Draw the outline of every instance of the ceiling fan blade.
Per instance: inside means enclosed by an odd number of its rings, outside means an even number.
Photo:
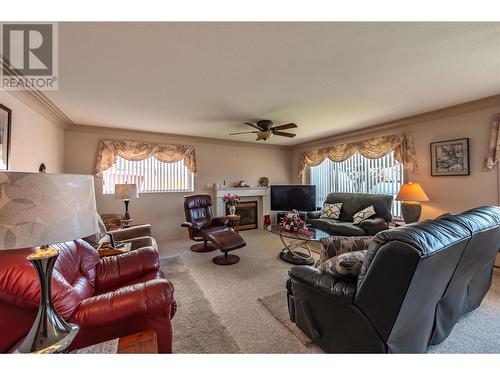
[[[288,129],[297,128],[297,125],[294,123],[289,123],[287,124],[281,125],[273,127],[272,130],[283,130]]]
[[[283,136],[291,138],[296,136],[296,134],[289,133],[285,132],[277,131],[272,132],[276,135]]]
[[[260,131],[264,130],[260,128],[257,124],[250,122],[245,122],[243,123],[254,128]]]
[[[247,132],[243,132],[233,133],[228,134],[230,135],[237,135],[242,134],[259,133],[258,131],[249,131]]]

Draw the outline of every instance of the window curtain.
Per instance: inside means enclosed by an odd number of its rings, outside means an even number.
[[[174,163],[183,160],[186,167],[191,173],[196,173],[196,163],[194,146],[186,145],[174,145],[151,143],[135,141],[109,140],[102,140],[99,146],[96,164],[94,172],[96,175],[112,167],[118,156],[130,161],[138,161],[146,159],[152,156],[158,160],[167,163]]]
[[[377,137],[355,142],[345,144],[341,144],[315,150],[306,151],[302,152],[299,159],[298,176],[301,177],[307,167],[311,167],[318,166],[327,158],[334,162],[341,162],[346,160],[356,153],[360,154],[367,158],[373,159],[380,158],[394,151],[395,159],[402,163],[405,171],[412,173],[418,173],[418,169],[412,137],[410,132],[400,134]]]
[[[488,146],[488,150],[487,155],[484,166],[484,171],[492,170],[497,163],[499,162],[500,158],[500,114],[496,114],[493,119],[491,130],[490,141]]]

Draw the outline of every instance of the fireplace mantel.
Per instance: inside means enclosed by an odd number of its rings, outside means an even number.
[[[214,197],[216,202],[215,207],[215,216],[225,216],[225,205],[222,199],[226,194],[237,194],[243,200],[257,200],[258,204],[258,225],[259,229],[264,229],[263,218],[264,215],[270,214],[270,187],[257,187],[239,188],[234,187],[230,188],[218,188],[214,189]]]

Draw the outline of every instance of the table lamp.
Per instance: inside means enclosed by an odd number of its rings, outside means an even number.
[[[403,217],[405,223],[410,223],[417,222],[420,218],[422,206],[419,202],[425,201],[429,201],[428,197],[419,183],[408,182],[402,185],[398,194],[395,199],[398,201],[402,201],[401,205],[401,209]]]
[[[0,250],[7,250],[27,248],[33,248],[33,253],[26,257],[36,269],[40,283],[40,302],[35,322],[20,346],[16,349],[16,353],[55,353],[65,351],[78,332],[78,325],[68,324],[59,315],[52,304],[51,287],[52,272],[59,252],[50,245],[75,240],[96,233],[98,229],[97,224],[93,176],[82,175],[12,172],[0,172]]]
[[[115,184],[115,189],[114,196],[116,199],[120,199],[124,201],[125,207],[125,213],[122,219],[122,225],[124,228],[129,227],[133,220],[131,219],[128,211],[130,199],[138,198],[138,190],[136,184],[130,184],[124,183],[126,184]]]

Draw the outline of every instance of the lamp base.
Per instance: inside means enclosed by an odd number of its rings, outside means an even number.
[[[39,354],[48,353],[59,353],[64,351],[71,343],[76,336],[79,329],[77,325],[66,323],[59,315],[52,304],[51,289],[51,283],[53,267],[59,254],[58,250],[48,247],[36,248],[34,253],[27,258],[36,269],[40,282],[40,303],[37,315],[34,323],[28,334],[14,353],[35,353]]]
[[[419,202],[409,201],[403,201],[401,204],[401,209],[404,221],[408,224],[409,223],[413,223],[418,221],[421,215],[421,211],[422,207],[420,203]]]

